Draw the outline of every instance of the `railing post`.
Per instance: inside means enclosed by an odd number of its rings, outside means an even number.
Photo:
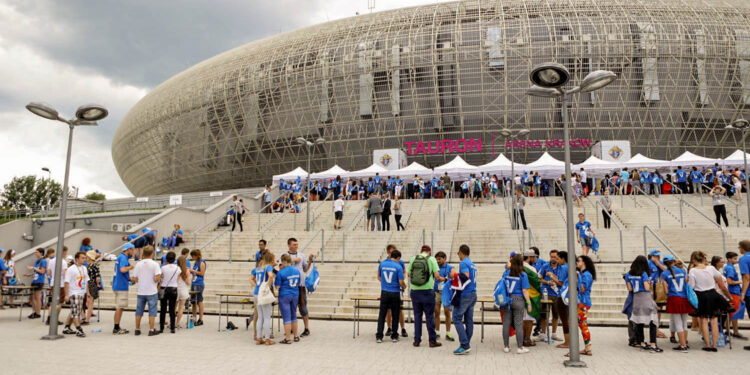
[[[231,265],[232,261],[232,257],[233,241],[233,231],[230,231],[229,234],[229,262]]]
[[[433,250],[434,248],[434,231],[431,231],[431,244],[430,246]]]
[[[643,230],[643,247],[644,255],[647,255],[647,239],[646,234],[647,226],[644,225]]]
[[[657,208],[658,226],[660,230],[662,227],[661,216],[661,212],[660,207],[657,203],[656,209]]]
[[[424,227],[422,230],[422,244],[423,246],[426,242],[426,239],[425,234],[426,236],[426,231]]]
[[[324,229],[321,229],[321,260],[322,264],[325,264],[324,249],[325,237],[325,233]]]
[[[621,261],[621,265],[624,265],[624,246],[622,230],[618,228],[619,232],[620,250]]]
[[[683,203],[681,198],[680,200],[680,205],[679,203],[680,209],[680,218],[681,228],[684,228],[685,226],[684,227],[683,210]]]

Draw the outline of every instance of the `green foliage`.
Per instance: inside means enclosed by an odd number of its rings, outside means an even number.
[[[106,200],[106,197],[104,193],[98,192],[92,192],[83,197],[85,198],[84,199],[100,201]]]
[[[61,184],[53,180],[38,178],[32,175],[26,176],[14,177],[9,183],[5,184],[3,190],[0,194],[0,206],[6,209],[12,209],[16,210],[23,209],[45,207],[54,207],[58,202],[62,195],[62,189]]]

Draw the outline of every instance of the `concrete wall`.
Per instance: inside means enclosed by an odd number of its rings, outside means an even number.
[[[0,225],[0,247],[7,249],[14,249],[18,252],[20,250],[25,250],[31,246],[32,242],[28,241],[23,238],[24,233],[31,235],[32,233],[32,222],[29,220],[15,220],[2,225]]]
[[[75,229],[86,229],[111,231],[111,225],[115,223],[134,223],[139,224],[157,215],[162,210],[154,211],[141,211],[127,212],[105,213],[86,215],[77,215],[66,218],[66,232]],[[30,232],[35,238],[28,247],[36,246],[56,237],[58,233],[59,218],[46,218],[40,220],[41,225],[32,222]],[[89,220],[92,224],[86,224],[85,220]],[[0,234],[0,239],[4,238]]]

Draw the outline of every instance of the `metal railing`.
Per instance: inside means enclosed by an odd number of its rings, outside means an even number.
[[[726,197],[725,201],[731,203],[735,208],[735,213],[737,225],[739,228],[741,225],[741,223],[739,211],[740,204],[737,202],[732,201],[729,197]]]
[[[257,226],[259,233],[261,230],[261,217],[263,213],[274,213],[272,212],[266,212],[266,208],[271,207],[275,202],[275,200],[273,200],[273,201],[266,205],[260,208],[261,209],[257,212],[258,222],[258,226]]]
[[[412,256],[416,256],[419,252],[421,248],[425,243],[426,230],[423,228],[417,240]]]
[[[212,225],[216,226],[228,215],[227,212],[222,212],[220,215],[213,218],[208,221],[203,225],[193,231],[193,248],[197,248],[197,234]]]
[[[321,237],[321,242],[320,251],[321,263],[325,265],[325,257],[324,253],[325,245],[325,231],[323,227],[317,231],[315,233],[302,247],[299,251],[304,254],[306,249],[310,246],[319,234]]]
[[[534,233],[532,228],[530,227],[532,226],[527,226],[528,238],[529,246],[532,246],[537,247],[537,245]]]
[[[216,241],[227,233],[229,233],[229,257],[228,259],[230,264],[232,262],[233,242],[233,232],[230,228],[226,228],[221,231],[208,241],[199,248],[202,252]]]
[[[355,214],[354,218],[345,226],[341,233],[342,237],[342,263],[345,263],[346,259],[346,235],[349,231],[352,226],[356,227],[357,223],[361,218],[365,211],[365,206],[362,206],[359,211]]]
[[[624,249],[623,230],[622,226],[615,220],[614,216],[610,214],[610,223],[614,223],[618,230],[619,234],[620,256],[620,263],[624,265]],[[599,207],[604,211],[606,211],[599,201],[595,201],[594,210],[595,208],[596,216],[595,214],[597,229],[600,229],[599,222]]]
[[[643,246],[644,256],[648,256],[647,236],[647,232],[650,232],[659,243],[677,259],[683,261],[666,243],[654,230],[647,225],[643,225]]]
[[[639,191],[655,205],[657,210],[658,224],[659,229],[661,229],[662,225],[661,216],[661,206],[652,198],[644,192],[641,188],[637,187],[634,188]]]
[[[313,202],[319,202],[316,208],[312,210],[311,214],[312,218],[310,221],[310,229],[314,231],[314,226],[317,219],[317,218],[321,216],[323,214],[320,211],[322,207],[326,206],[323,202],[327,202],[329,197],[332,197],[333,193],[330,193],[325,196],[323,200],[315,201]]]
[[[683,206],[686,205],[691,208],[697,212],[702,216],[710,223],[717,227],[721,234],[722,238],[722,245],[724,256],[726,257],[727,248],[726,247],[726,232],[722,226],[713,221],[704,213],[688,202],[684,200],[680,200],[680,217],[681,227],[683,228],[685,227],[683,219]]]

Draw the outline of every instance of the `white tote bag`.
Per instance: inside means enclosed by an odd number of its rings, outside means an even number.
[[[258,305],[264,305],[271,304],[276,302],[276,297],[268,285],[267,281],[265,281],[259,286],[258,299]]]

